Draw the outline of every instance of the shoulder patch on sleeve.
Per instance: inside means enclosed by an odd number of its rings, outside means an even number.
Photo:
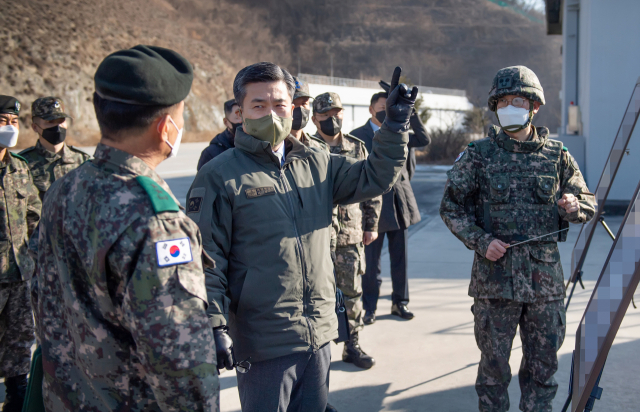
[[[14,157],[19,159],[27,163],[28,165],[29,161],[20,155],[12,152],[9,153]]]
[[[177,212],[180,210],[178,205],[168,193],[152,179],[146,176],[137,176],[136,180],[148,194],[155,213],[168,212],[166,211]]]
[[[466,152],[466,150],[462,152],[456,157],[458,158],[456,158],[454,163],[459,161],[463,156]]]
[[[181,238],[156,242],[156,249],[158,265],[159,267],[163,267],[191,262],[193,260],[190,242],[189,238]]]

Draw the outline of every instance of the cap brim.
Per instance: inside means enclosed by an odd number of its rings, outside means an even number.
[[[33,116],[41,118],[46,121],[50,121],[58,119],[67,118],[73,119],[72,117],[64,113],[55,113],[57,114],[52,114],[41,116]]]
[[[327,108],[324,108],[326,109],[316,111],[316,113],[321,113],[319,114],[325,113],[333,109],[345,109],[341,106],[331,106]]]
[[[303,93],[295,93],[293,98],[294,100],[301,97],[307,97],[312,98],[312,96],[307,93],[301,92]]]

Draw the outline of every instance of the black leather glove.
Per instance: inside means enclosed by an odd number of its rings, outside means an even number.
[[[409,127],[409,120],[412,113],[418,92],[418,88],[414,86],[410,92],[405,84],[398,84],[402,69],[399,66],[394,71],[391,83],[389,87],[390,91],[389,96],[386,101],[386,117],[384,123],[389,130],[393,132],[402,133],[408,131]]]
[[[213,329],[214,339],[216,348],[217,362],[217,366],[218,370],[225,368],[228,370],[233,370],[235,363],[233,351],[233,342],[228,333],[228,326],[221,326]]]

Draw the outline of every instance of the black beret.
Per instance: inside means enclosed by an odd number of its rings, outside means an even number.
[[[19,115],[19,113],[21,106],[20,102],[15,98],[11,96],[0,95],[0,114],[8,114]]]
[[[154,46],[137,45],[131,49],[118,51],[106,57],[99,66],[94,77],[96,92],[101,98],[127,104],[144,105],[170,106],[178,103],[186,98],[190,91],[193,80],[193,67],[183,56],[172,50]]]

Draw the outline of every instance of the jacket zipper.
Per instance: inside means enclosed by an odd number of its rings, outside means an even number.
[[[302,270],[303,280],[303,315],[305,318],[309,330],[312,349],[315,351],[315,340],[312,325],[307,313],[307,282],[306,263],[304,257],[304,252],[302,243],[295,220],[295,211],[291,193],[292,191],[290,187],[283,168],[281,168],[280,171],[281,178],[286,192],[292,216],[292,220],[296,239],[298,248],[300,252]]]

